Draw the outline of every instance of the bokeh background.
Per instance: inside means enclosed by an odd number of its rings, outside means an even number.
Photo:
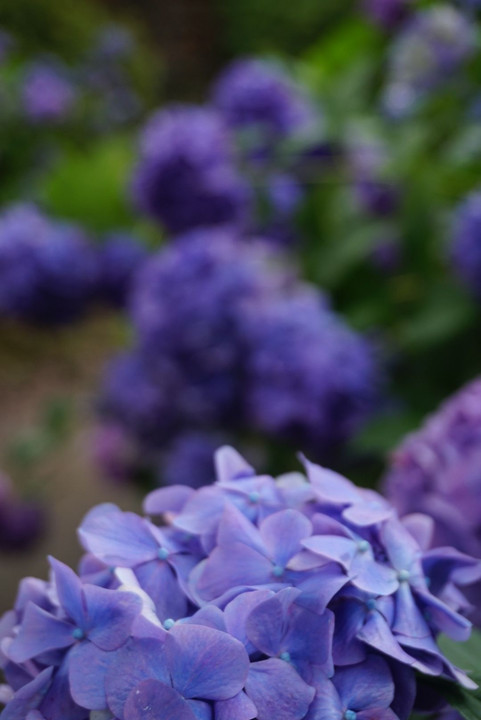
[[[0,612],[10,606],[20,577],[47,573],[46,553],[74,565],[79,555],[73,531],[90,506],[106,500],[136,510],[145,489],[166,482],[208,482],[213,477],[212,450],[221,443],[234,443],[266,473],[296,468],[299,450],[373,488],[381,482],[394,447],[447,397],[480,374],[481,358],[481,149],[480,38],[476,1],[417,2],[408,0],[243,0],[84,0],[0,0],[0,468],[5,477],[0,488]]]

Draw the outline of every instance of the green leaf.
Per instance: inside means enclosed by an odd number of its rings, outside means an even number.
[[[476,675],[481,677],[481,631],[474,628],[468,641],[462,643],[456,642],[442,634],[438,639],[438,644],[443,653],[454,664],[463,670],[471,676]]]

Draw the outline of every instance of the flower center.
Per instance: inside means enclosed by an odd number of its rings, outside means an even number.
[[[286,651],[280,654],[280,659],[285,661],[286,662],[290,662],[291,658],[290,653]]]
[[[274,565],[273,569],[272,570],[272,574],[276,577],[281,577],[284,573],[285,569],[283,566],[279,565]]]
[[[360,540],[357,544],[357,548],[360,553],[363,553],[369,550],[370,546],[369,542],[366,540]]]
[[[404,569],[400,571],[399,571],[397,576],[399,581],[401,582],[405,582],[409,580],[410,576],[410,572],[408,570]]]
[[[373,598],[369,598],[365,603],[368,610],[375,610],[376,608],[376,600]]]
[[[249,501],[254,504],[258,503],[260,499],[260,495],[259,492],[255,491],[254,491],[249,494]]]
[[[175,624],[175,620],[171,619],[173,618],[169,618],[164,621],[163,625],[166,630],[170,630]]]
[[[85,635],[84,631],[80,628],[79,629],[78,627],[73,630],[72,635],[75,640],[80,640],[84,639]]]
[[[163,560],[167,559],[167,558],[169,554],[168,550],[166,548],[160,547],[157,552],[158,559]]]
[[[356,720],[357,715],[355,711],[349,709],[345,711],[344,716],[344,720]]]

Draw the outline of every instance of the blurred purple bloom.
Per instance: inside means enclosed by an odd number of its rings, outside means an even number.
[[[93,250],[80,228],[74,225],[50,220],[32,205],[15,205],[4,211],[0,218],[0,313],[13,318],[44,325],[59,325],[73,321],[83,314],[92,298],[96,279],[96,265]]]
[[[412,4],[411,0],[363,0],[362,5],[365,14],[377,24],[389,30],[396,28],[402,22],[406,19],[410,12]]]
[[[11,484],[7,477],[0,473],[0,549],[5,552],[22,550],[32,545],[43,533],[46,523],[45,511],[39,504],[32,501],[23,501],[16,497]]]
[[[139,240],[127,233],[117,232],[105,237],[97,252],[98,272],[98,294],[101,299],[118,307],[125,307],[135,275],[148,256],[148,251]]]
[[[44,62],[38,61],[27,68],[23,83],[22,94],[23,107],[27,117],[34,124],[59,124],[68,119],[71,114],[77,98],[77,91],[69,78],[66,70],[57,63]]]
[[[402,260],[402,248],[399,238],[393,237],[387,237],[377,242],[372,249],[370,255],[370,260],[372,265],[381,272],[391,274],[399,270]]]
[[[455,271],[468,288],[476,297],[481,298],[481,192],[473,192],[457,207],[454,218],[454,224],[449,252]]]
[[[176,234],[201,226],[228,225],[243,223],[250,199],[247,185],[237,172],[233,162],[233,150],[229,133],[220,116],[213,111],[203,107],[178,105],[158,112],[152,116],[142,133],[140,141],[140,157],[134,174],[132,188],[136,205],[142,211],[163,223],[169,232]]]
[[[195,487],[211,484],[215,479],[214,454],[216,449],[221,444],[218,436],[197,432],[189,432],[180,435],[173,442],[167,453],[163,468],[163,479],[166,484],[180,484]]]
[[[479,497],[481,488],[481,382],[476,380],[465,387],[443,404],[437,412],[429,418],[420,430],[408,436],[393,454],[385,482],[387,495],[402,515],[419,512],[423,512],[432,517],[434,521],[432,545],[436,547],[450,545],[465,553],[481,558]],[[481,622],[479,611],[480,585],[478,584],[469,595],[476,608],[475,619],[477,623]]]
[[[3,29],[0,29],[0,64],[5,62],[8,58],[10,52],[15,44],[14,40],[10,33],[9,33]]]

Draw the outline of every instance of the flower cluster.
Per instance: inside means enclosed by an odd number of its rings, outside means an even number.
[[[234,168],[233,159],[234,149],[227,129],[218,115],[210,109],[196,106],[175,106],[157,112],[149,121],[143,131],[140,142],[140,156],[133,180],[133,196],[139,209],[163,223],[170,232],[175,234],[200,226],[237,224],[241,222],[249,202],[249,193],[246,184]]]
[[[365,14],[378,25],[390,30],[396,28],[401,22],[405,20],[412,8],[413,3],[409,0],[364,0],[362,4]]]
[[[450,258],[455,270],[462,281],[475,296],[481,299],[481,191],[471,193],[456,209],[452,239],[449,250]]]
[[[41,506],[35,502],[22,500],[16,495],[9,479],[4,475],[0,473],[0,550],[5,552],[21,550],[29,546],[37,539],[44,529],[45,519]]]
[[[122,307],[126,305],[129,293],[136,274],[148,256],[148,251],[137,238],[126,232],[117,231],[106,236],[99,245],[97,256],[98,271],[97,276],[98,297],[106,303],[113,306]]]
[[[84,313],[94,290],[96,278],[96,263],[94,254],[84,234],[77,226],[49,219],[32,205],[16,205],[6,210],[0,217],[0,312],[11,317],[39,324],[62,324],[72,321]]]
[[[474,52],[476,45],[475,31],[469,19],[456,9],[448,5],[438,5],[416,13],[396,39],[392,48],[389,82],[384,100],[386,110],[391,116],[400,117],[410,113],[427,93],[445,83]]]
[[[107,503],[92,510],[80,525],[79,537],[86,554],[80,564],[80,576],[52,557],[50,583],[28,578],[21,585],[15,606],[0,622],[0,659],[7,684],[1,692],[5,705],[1,720],[87,720],[88,716],[126,720],[157,718],[183,720],[302,720],[407,719],[413,707],[416,690],[416,673],[445,677],[471,688],[474,684],[445,658],[434,640],[440,630],[461,641],[470,635],[470,622],[458,612],[463,598],[456,585],[480,574],[479,562],[454,550],[424,551],[425,519],[419,515],[400,521],[391,506],[373,491],[359,489],[335,473],[304,460],[308,478],[293,472],[276,479],[256,473],[232,448],[224,447],[216,453],[217,483],[197,491],[180,485],[154,491],[144,500],[145,513],[165,519],[163,526]]]
[[[442,405],[440,409],[429,418],[420,430],[408,436],[393,454],[385,483],[386,494],[401,515],[416,512],[423,512],[432,517],[432,543],[434,547],[449,545],[481,559],[481,383],[479,379],[469,384]],[[477,610],[474,620],[481,625],[481,613],[480,608],[481,586],[479,582],[468,594]]]
[[[22,97],[24,112],[31,122],[36,124],[49,123],[60,123],[68,119],[73,109],[77,96],[74,84],[69,77],[66,69],[57,62],[37,61],[26,68],[22,91]]]
[[[138,440],[143,458],[165,452],[171,440],[191,431],[256,432],[320,453],[349,437],[374,408],[379,388],[379,370],[371,344],[353,332],[327,307],[326,300],[315,288],[301,283],[294,274],[281,267],[279,256],[259,242],[239,243],[235,234],[218,230],[197,231],[181,238],[146,262],[137,277],[131,300],[131,310],[136,336],[135,350],[119,358],[107,373],[101,405],[108,424],[117,423]]]

